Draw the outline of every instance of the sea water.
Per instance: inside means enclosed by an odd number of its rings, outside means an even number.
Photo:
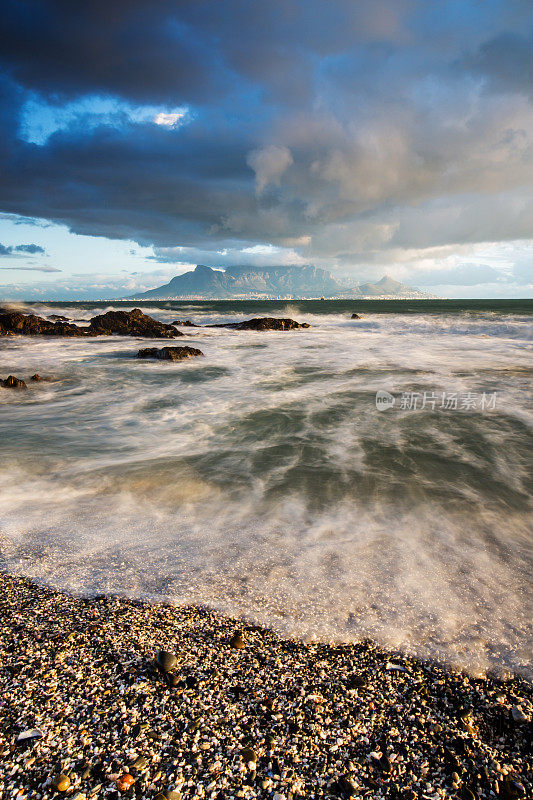
[[[290,332],[249,332],[207,327],[187,328],[175,343],[201,348],[205,357],[179,363],[137,360],[136,353],[147,341],[131,337],[72,339],[9,337],[0,339],[0,376],[53,376],[54,382],[31,384],[28,392],[0,390],[0,540],[3,570],[81,594],[109,592],[147,599],[200,604],[274,628],[284,635],[349,642],[369,637],[387,646],[476,670],[516,670],[531,675],[531,576],[532,306],[526,302],[346,301],[192,302],[43,304],[25,307],[43,316],[56,312],[77,320],[114,308],[142,307],[143,311],[165,322],[188,318],[201,326],[268,315],[306,320],[312,328]],[[376,407],[378,391],[389,400]]]

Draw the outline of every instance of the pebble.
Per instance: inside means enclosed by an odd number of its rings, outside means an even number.
[[[157,654],[156,661],[159,668],[165,673],[170,673],[176,668],[177,664],[177,659],[175,655],[171,652],[164,650],[160,650]]]
[[[511,712],[514,721],[518,723],[525,723],[530,721],[530,717],[524,713],[520,705],[516,705],[512,707]]]
[[[513,798],[520,798],[526,796],[526,791],[524,786],[521,782],[513,780],[504,782],[502,789],[503,789],[503,797],[509,800],[513,800]]]
[[[135,782],[135,778],[129,773],[125,773],[119,777],[116,782],[117,787],[119,791],[124,792],[128,790]]]
[[[518,706],[525,716],[533,707],[533,686],[522,678],[473,677],[452,668],[388,651],[371,642],[338,644],[281,639],[272,632],[239,623],[201,607],[143,603],[115,597],[76,598],[0,572],[0,698],[3,723],[0,729],[0,797],[34,800],[57,800],[59,793],[52,782],[60,773],[72,782],[63,795],[74,800],[227,800],[241,796],[248,800],[360,798],[400,798],[404,800],[466,800],[472,794],[480,800],[514,800],[533,796],[529,724],[515,720],[511,709]],[[238,654],[226,646],[237,632],[246,647]],[[167,652],[174,658],[159,665],[157,652]],[[403,670],[385,669],[387,664],[402,666]]]
[[[350,776],[341,775],[338,780],[339,789],[343,797],[348,798],[355,797],[357,793],[357,787]]]
[[[29,729],[19,734],[16,739],[16,744],[25,744],[38,739],[42,738],[43,735],[41,731],[37,729]]]
[[[256,752],[251,748],[244,748],[241,752],[241,756],[243,760],[247,765],[253,765],[249,768],[252,769],[256,762],[258,757]]]
[[[136,769],[140,771],[144,769],[148,764],[149,763],[148,759],[143,756],[140,756],[135,760],[131,766]]]
[[[53,784],[54,788],[61,792],[65,792],[70,788],[71,782],[70,777],[64,774],[60,774],[53,780]]]
[[[242,649],[245,647],[245,643],[243,637],[242,631],[235,631],[230,640],[230,646],[236,649]]]

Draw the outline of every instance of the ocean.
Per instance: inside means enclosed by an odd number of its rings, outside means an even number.
[[[0,391],[0,537],[2,570],[80,594],[116,593],[138,598],[202,605],[305,639],[352,641],[370,638],[388,647],[478,671],[517,671],[531,677],[531,499],[533,414],[531,399],[533,302],[529,301],[202,301],[131,303],[32,303],[24,307],[40,315],[63,314],[77,321],[113,308],[137,308],[165,322],[187,318],[200,325],[273,315],[310,323],[310,330],[261,333],[212,328],[181,328],[188,335],[174,342],[201,348],[205,357],[181,363],[139,361],[134,356],[147,341],[134,338],[63,339],[12,337],[0,338],[1,376],[53,376],[54,382],[31,385],[30,392]]]

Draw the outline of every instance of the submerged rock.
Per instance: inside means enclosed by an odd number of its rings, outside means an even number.
[[[358,320],[362,319],[362,317],[356,313],[354,313],[351,315],[351,319],[354,320]]]
[[[48,316],[48,319],[56,321],[60,321],[67,322],[71,319],[63,315],[53,314],[52,314]]]
[[[203,352],[198,349],[186,346],[181,346],[177,347],[147,348],[139,350],[137,356],[139,358],[151,358],[163,360],[179,361],[182,360],[197,356],[204,356]]]
[[[238,323],[221,323],[210,326],[211,327],[229,328],[237,330],[246,330],[269,331],[267,330],[283,331],[307,328],[311,326],[307,323],[299,323],[289,318],[280,318],[265,317],[261,318],[255,318]]]
[[[200,327],[199,326],[195,324],[190,320],[176,320],[171,323],[171,324],[177,326],[198,327]]]
[[[1,385],[5,388],[20,389],[28,389],[27,385],[24,380],[17,378],[11,374],[7,379],[0,381]]]
[[[140,336],[152,338],[173,338],[184,334],[175,329],[172,325],[162,323],[145,314],[140,309],[136,308],[130,311],[110,311],[92,318],[88,330],[90,335],[109,335],[113,334],[135,336]]]

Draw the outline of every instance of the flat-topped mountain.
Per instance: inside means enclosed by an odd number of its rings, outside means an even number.
[[[429,297],[425,293],[394,280],[387,275],[375,284],[369,283],[360,286],[350,287],[336,278],[328,271],[311,265],[303,266],[275,266],[269,267],[235,266],[227,267],[225,271],[198,264],[194,270],[175,277],[167,284],[136,295],[129,299],[143,300],[194,299],[248,299],[252,298],[263,299],[317,298],[412,297]]]
[[[270,267],[232,266],[223,271],[199,264],[194,270],[175,277],[167,284],[134,296],[138,299],[177,299],[185,297],[225,298],[256,297],[260,298],[279,297],[315,297],[327,294],[331,295],[346,288],[345,284],[341,283],[325,270],[312,266],[276,266]]]

